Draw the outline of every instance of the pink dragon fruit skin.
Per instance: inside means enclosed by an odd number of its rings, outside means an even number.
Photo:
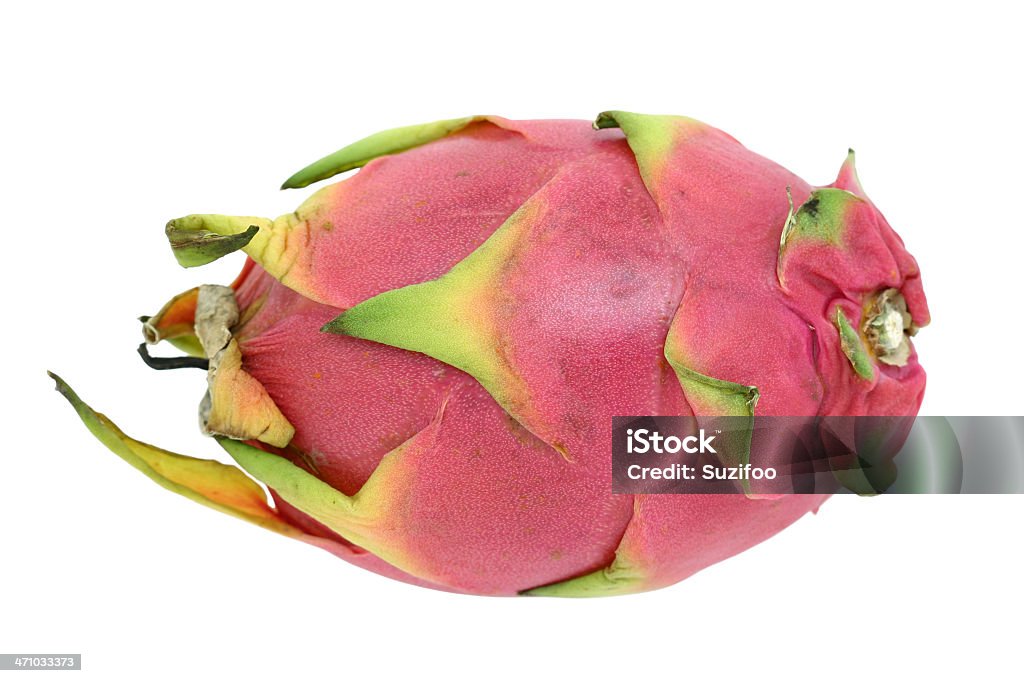
[[[920,404],[926,378],[906,337],[929,321],[916,263],[857,182],[851,153],[833,185],[816,189],[717,130],[690,118],[607,112],[595,121],[510,121],[495,117],[474,117],[387,131],[349,146],[291,177],[285,187],[300,187],[362,165],[360,173],[316,192],[295,212],[275,220],[197,214],[170,222],[167,233],[183,266],[199,265],[241,247],[251,257],[232,288],[203,287],[177,296],[146,324],[147,342],[168,341],[211,360],[203,422],[244,471],[269,487],[274,504],[237,468],[175,454],[132,440],[57,381],[87,425],[106,445],[167,488],[281,533],[318,545],[355,564],[404,581],[451,591],[490,595],[607,595],[661,588],[763,541],[820,505],[827,496],[612,495],[610,420],[621,415],[914,415]]]

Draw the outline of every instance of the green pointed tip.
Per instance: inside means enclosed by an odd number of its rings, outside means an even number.
[[[279,189],[281,190],[294,189],[300,189],[331,176],[357,167],[353,166],[342,170],[338,170],[329,175],[312,169],[325,160],[321,160],[315,164],[312,164],[295,173],[283,182]]]
[[[620,113],[616,111],[605,111],[598,115],[593,123],[593,128],[596,130],[620,127],[616,117]]]
[[[678,349],[670,339],[666,344],[665,355],[686,395],[696,402],[702,412],[709,415],[717,415],[753,418],[754,412],[760,397],[759,387],[726,381],[696,372],[686,366]]]
[[[48,370],[47,374],[55,383],[55,389],[59,393],[67,400],[79,415],[83,421],[88,422],[96,417],[95,413],[88,405],[83,402],[77,394],[60,376],[53,372]]]
[[[55,390],[64,397],[76,412],[79,418],[86,427],[100,442],[139,469],[148,472],[149,467],[140,462],[134,453],[125,445],[123,437],[103,416],[95,411],[81,399],[77,394],[62,378],[52,371],[47,371],[47,375],[55,382]]]
[[[857,331],[850,323],[842,311],[837,309],[835,323],[840,335],[841,349],[848,359],[857,375],[866,380],[870,381],[874,379],[874,371],[871,357]]]
[[[311,164],[289,177],[282,185],[281,189],[293,189],[302,188],[344,172],[361,167],[378,157],[398,153],[444,137],[457,131],[476,121],[487,120],[487,116],[471,116],[391,129],[376,133],[349,145]]]
[[[74,405],[81,402],[79,398],[66,382],[58,375],[51,371],[47,370],[47,374],[55,383],[55,389],[71,403]]]
[[[183,226],[181,221],[172,221],[167,224],[165,232],[176,259],[181,266],[188,268],[205,265],[245,247],[259,231],[259,225],[249,225],[242,233],[223,235],[204,228],[189,225]]]
[[[343,320],[344,314],[342,314],[323,325],[320,329],[320,332],[334,334],[344,334],[343,327]]]
[[[365,325],[359,323],[363,318],[364,311],[368,309],[372,312],[373,306],[371,306],[366,309],[360,309],[351,315],[346,311],[326,323],[320,328],[320,332],[324,333],[360,337]],[[370,318],[371,324],[374,317],[372,314]]]
[[[277,493],[287,502],[353,542],[366,547],[367,539],[360,537],[358,528],[351,525],[360,516],[355,499],[342,493],[282,456],[264,451],[241,441],[225,437],[215,437],[218,443],[242,469]]]
[[[582,598],[615,596],[636,593],[645,590],[645,576],[639,569],[621,560],[617,557],[610,566],[579,577],[522,591],[519,595],[536,597]]]
[[[105,443],[101,421],[101,416],[88,406],[62,378],[52,371],[47,371],[47,375],[55,382],[55,388],[69,403],[89,430]]]

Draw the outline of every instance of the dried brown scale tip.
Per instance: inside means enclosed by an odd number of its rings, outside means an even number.
[[[231,331],[238,322],[240,315],[234,291],[231,287],[216,285],[203,285],[199,287],[195,318],[195,332],[209,360],[207,381],[208,390],[200,405],[200,425],[203,432],[209,435],[243,439],[254,439],[279,447],[286,447],[294,434],[294,429],[275,404],[261,384],[249,375],[243,367],[241,350]]]
[[[910,347],[907,337],[912,336],[917,331],[914,327],[903,296],[897,289],[887,289],[874,298],[866,312],[862,330],[873,352],[880,362],[899,367],[906,366],[910,353]]]

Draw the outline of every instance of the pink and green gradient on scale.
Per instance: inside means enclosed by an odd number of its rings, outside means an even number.
[[[102,443],[162,486],[210,507],[322,548],[365,569],[425,587],[482,595],[602,596],[660,589],[765,540],[822,504],[828,495],[613,495],[610,423],[616,415],[916,415],[926,379],[908,338],[930,319],[917,265],[858,182],[851,151],[833,184],[815,188],[726,134],[691,118],[603,112],[594,123],[574,120],[513,121],[493,116],[470,117],[385,131],[345,147],[292,176],[284,187],[299,188],[361,166],[359,173],[314,192],[295,212],[275,219],[197,214],[174,220],[166,227],[175,254],[184,266],[198,266],[241,248],[249,259],[231,287],[206,285],[175,296],[144,325],[148,343],[168,342],[210,363],[201,419],[239,467],[175,454],[133,439],[88,406],[58,377],[58,387]]]

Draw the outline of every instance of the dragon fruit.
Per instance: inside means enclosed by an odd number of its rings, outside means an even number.
[[[155,367],[208,367],[200,422],[242,468],[176,454],[136,441],[86,405],[57,377],[58,387],[103,444],[165,487],[214,508],[323,548],[364,568],[415,584],[457,592],[491,595],[610,595],[664,587],[767,539],[822,503],[828,495],[612,495],[610,424],[615,415],[915,415],[926,381],[908,337],[929,320],[916,262],[860,187],[851,151],[833,184],[816,188],[711,126],[687,118],[613,112],[583,121],[515,121],[481,115],[385,131],[343,148],[290,177],[283,187],[298,188],[362,166],[361,172],[314,193],[297,211],[277,219],[197,214],[170,221],[166,231],[180,264],[195,267],[241,248],[249,258],[232,286],[205,285],[177,296],[143,324],[147,343],[168,341],[190,354],[181,359],[149,359]]]

